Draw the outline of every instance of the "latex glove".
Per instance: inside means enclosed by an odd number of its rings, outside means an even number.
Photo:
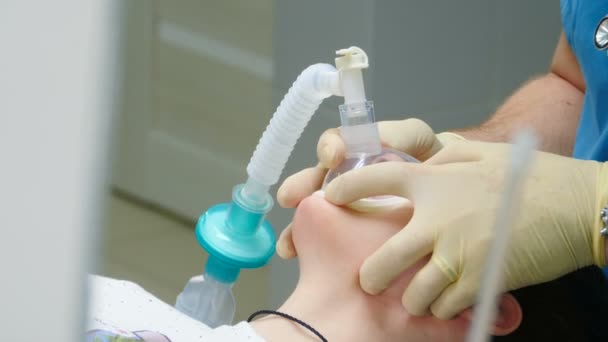
[[[414,204],[414,215],[406,227],[388,241],[365,261],[360,270],[360,284],[367,293],[376,294],[384,289],[402,272],[424,256],[432,253],[431,259],[414,277],[402,296],[403,305],[413,315],[425,315],[430,311],[439,318],[448,319],[472,305],[478,292],[486,254],[492,239],[495,216],[503,191],[505,170],[510,154],[510,145],[467,141],[456,141],[449,144],[423,164],[389,162],[368,166],[346,173],[332,181],[325,189],[326,199],[340,206],[359,199],[377,195],[395,195],[410,199]],[[604,240],[599,233],[602,225],[599,215],[601,208],[608,204],[608,170],[606,165],[591,161],[582,161],[536,151],[534,161],[526,180],[517,218],[514,223],[510,247],[505,260],[505,291],[552,280],[577,269],[594,263],[601,266],[605,264]]]
[[[295,208],[301,200],[307,197],[320,188],[328,169],[336,168],[344,159],[345,153],[345,146],[338,129],[332,128],[323,133],[317,145],[317,155],[320,162],[316,167],[305,169],[287,178],[280,187],[277,193],[278,203],[285,208]],[[407,119],[398,121],[386,121],[378,122],[379,133],[383,146],[399,150],[408,154],[419,160],[424,161],[433,155],[450,141],[465,139],[454,133],[443,133],[436,135],[428,124],[418,119]],[[276,250],[278,255],[285,259],[295,257],[297,253],[292,241],[290,224],[282,232],[277,243]]]

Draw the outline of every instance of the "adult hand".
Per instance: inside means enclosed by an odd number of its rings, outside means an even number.
[[[479,289],[485,258],[493,236],[493,226],[504,185],[504,174],[509,159],[510,145],[469,141],[463,140],[450,143],[422,164],[390,162],[367,166],[344,174],[332,181],[325,189],[325,198],[336,205],[344,205],[362,198],[379,195],[394,195],[407,198],[414,204],[414,215],[406,226],[366,260],[360,270],[360,284],[367,293],[376,294],[382,291],[402,272],[424,256],[432,253],[431,259],[415,276],[404,292],[402,300],[404,306],[412,315],[424,315],[430,311],[439,318],[448,319],[473,304]],[[605,265],[604,239],[600,234],[601,223],[599,212],[608,202],[608,167],[597,162],[577,160],[537,151],[527,179],[517,217],[512,230],[510,249],[505,260],[505,291],[548,281],[589,264]]]
[[[333,128],[324,132],[320,138],[317,147],[317,155],[320,162],[317,166],[303,170],[287,178],[280,187],[277,193],[278,203],[285,208],[295,208],[301,200],[307,197],[320,188],[327,171],[336,167],[344,160],[345,152],[345,145],[337,128]],[[449,141],[464,139],[453,133],[443,133],[436,135],[428,124],[418,119],[407,119],[398,121],[384,121],[378,123],[380,138],[383,146],[404,152],[419,160],[423,161],[434,155]],[[297,254],[292,241],[290,224],[282,232],[277,243],[277,254],[284,259],[294,258]]]

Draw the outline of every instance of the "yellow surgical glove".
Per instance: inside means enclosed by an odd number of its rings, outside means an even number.
[[[277,193],[278,203],[285,208],[295,208],[301,200],[307,197],[320,188],[323,180],[328,169],[336,168],[344,159],[345,153],[345,146],[340,135],[336,128],[325,131],[318,142],[317,151],[319,163],[316,167],[305,169],[287,178],[280,187]],[[441,133],[436,135],[426,123],[418,119],[408,119],[397,121],[386,121],[378,122],[379,133],[383,146],[404,152],[423,162],[440,150],[443,146],[451,141],[465,139],[454,133]],[[295,257],[297,253],[292,241],[290,224],[282,232],[277,243],[276,250],[278,255],[285,259]]]
[[[410,199],[414,204],[414,214],[410,222],[365,261],[360,270],[360,284],[367,293],[376,294],[384,289],[402,272],[424,256],[432,253],[431,260],[417,272],[402,296],[403,305],[413,315],[423,315],[429,312],[442,319],[449,319],[474,303],[478,292],[486,255],[492,239],[494,222],[504,185],[504,177],[511,145],[454,140],[423,164],[391,162],[368,166],[346,173],[332,181],[326,188],[325,198],[338,205],[345,205],[359,199],[377,195],[395,195]],[[548,281],[590,264],[605,265],[604,239],[600,234],[602,223],[599,216],[601,208],[608,204],[608,168],[599,162],[578,160],[536,151],[534,161],[524,185],[524,191],[512,231],[510,248],[505,259],[505,291]]]

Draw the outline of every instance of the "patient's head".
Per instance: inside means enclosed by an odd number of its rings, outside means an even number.
[[[469,309],[454,319],[445,322],[431,316],[421,317],[409,316],[401,304],[401,295],[414,274],[428,259],[422,260],[405,272],[386,290],[379,296],[366,295],[359,287],[358,271],[365,258],[401,229],[411,217],[411,210],[404,208],[380,214],[363,214],[332,205],[321,197],[314,195],[303,200],[298,207],[293,222],[293,240],[299,256],[300,268],[300,279],[297,288],[307,288],[311,291],[333,293],[353,303],[353,307],[361,308],[358,318],[374,322],[383,333],[386,340],[393,340],[407,337],[407,341],[459,341],[464,339],[472,315]],[[518,291],[501,296],[498,316],[493,328],[493,334],[517,336],[517,340],[554,336],[545,334],[560,329],[546,324],[565,324],[559,320],[568,320],[569,331],[554,335],[561,338],[575,330],[574,337],[585,337],[581,319],[575,315],[577,310],[573,307],[578,300],[570,300],[574,295],[571,288],[562,284],[564,279]],[[592,273],[600,289],[608,290],[601,275],[597,278],[599,270],[592,269],[574,273],[588,280],[589,275],[581,275],[581,272]],[[535,305],[536,298],[550,295],[559,300],[540,301]],[[565,309],[560,303],[569,305]],[[553,322],[548,317],[556,317]]]

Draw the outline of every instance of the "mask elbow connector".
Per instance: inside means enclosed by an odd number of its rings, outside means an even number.
[[[351,47],[346,49],[342,49],[335,52],[341,57],[335,58],[336,69],[337,67],[340,79],[340,84],[345,104],[354,104],[366,102],[366,98],[365,93],[362,69],[368,68],[369,64],[367,55],[363,50],[357,47]]]
[[[340,132],[346,146],[346,151],[345,156],[347,159],[380,154],[382,150],[381,142],[374,114],[373,101],[358,102],[360,103],[344,104],[339,106],[341,123]]]
[[[326,92],[331,95],[338,96],[343,96],[342,89],[340,85],[340,77],[338,72],[334,70],[328,70],[328,71],[317,72],[317,78],[315,83],[315,87],[318,91],[322,92]]]

